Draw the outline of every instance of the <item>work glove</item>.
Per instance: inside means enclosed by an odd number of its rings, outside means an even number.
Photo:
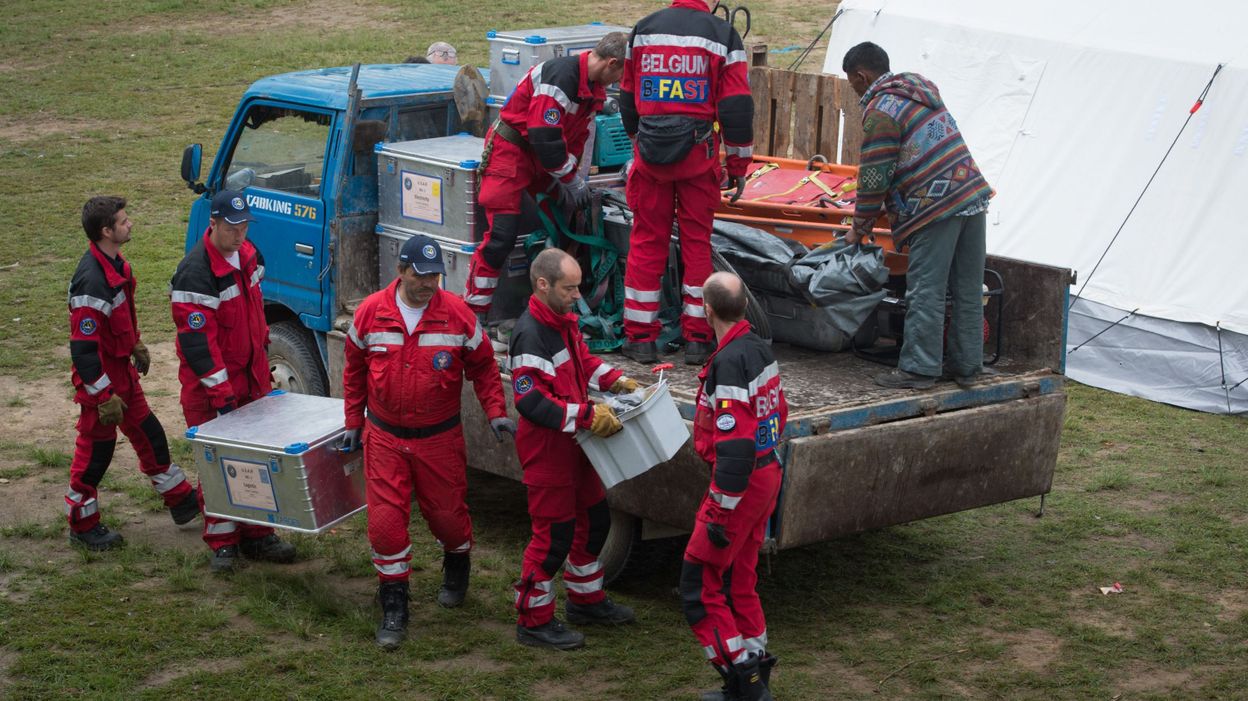
[[[707,536],[712,545],[718,548],[725,548],[730,544],[725,525],[728,515],[726,511],[716,503],[711,502],[707,510],[708,521],[705,525]]]
[[[490,420],[489,425],[497,441],[502,442],[503,438],[501,433],[509,433],[514,439],[517,429],[516,423],[508,417],[501,417]]]
[[[735,191],[730,198],[729,203],[735,203],[740,199],[743,194],[746,182],[745,176],[729,175],[726,189]]]
[[[346,453],[350,453],[362,448],[362,428],[355,428],[353,429],[347,429],[342,436],[339,446],[340,452]]]
[[[136,341],[131,353],[133,364],[139,374],[145,376],[148,372],[150,368],[150,354],[145,345],[140,341]]]
[[[582,177],[578,175],[568,182],[558,181],[560,189],[559,202],[564,208],[579,209],[583,208],[590,203],[591,193],[587,181]]]
[[[114,394],[106,400],[100,403],[97,407],[100,423],[104,425],[118,425],[122,423],[124,416],[124,412],[128,407],[119,395]]]
[[[609,393],[620,394],[630,393],[637,390],[640,387],[637,381],[622,375],[621,377],[614,382],[609,389]]]
[[[593,413],[590,430],[594,434],[600,437],[609,437],[622,429],[622,424],[609,405],[602,403],[597,403],[593,405]]]

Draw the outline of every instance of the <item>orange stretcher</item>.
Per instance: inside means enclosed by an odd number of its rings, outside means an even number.
[[[716,218],[748,225],[813,248],[831,241],[849,229],[852,222],[858,170],[856,166],[827,163],[821,156],[807,161],[755,155],[753,164],[747,172],[747,181],[742,197],[735,203],[729,203],[729,193],[724,194],[716,211]],[[886,262],[891,274],[904,274],[907,265],[905,253],[896,252],[887,219],[881,216],[873,229],[874,243],[883,247]]]

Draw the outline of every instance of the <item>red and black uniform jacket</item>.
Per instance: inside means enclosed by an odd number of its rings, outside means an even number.
[[[269,340],[260,283],[264,276],[264,259],[250,241],[245,241],[240,251],[240,270],[232,267],[210,242],[212,226],[179,264],[171,281],[172,316],[176,327],[183,407],[202,411],[220,409],[228,405],[239,406],[266,394],[272,388],[266,350]]]
[[[579,330],[577,317],[571,313],[558,315],[534,297],[530,297],[527,311],[521,315],[514,328],[510,342],[508,363],[512,374],[516,409],[520,415],[518,445],[524,441],[524,434],[557,432],[572,435],[578,429],[588,429],[592,423],[593,409],[587,393],[590,387],[606,392],[621,376],[621,372],[590,353]]]
[[[776,462],[775,449],[783,433],[788,411],[779,375],[779,367],[768,345],[751,331],[747,321],[741,320],[730,330],[699,375],[702,384],[698,392],[694,426],[694,446],[700,456],[714,467],[709,497],[727,512],[735,508],[746,488],[753,470]]]
[[[601,109],[605,96],[604,87],[589,81],[587,64],[590,51],[578,55],[552,59],[533,67],[519,83],[501,110],[499,118],[525,137],[539,166],[554,179],[569,182],[574,177],[579,158],[583,151],[594,116]],[[501,137],[494,136],[495,146],[505,148]]]
[[[673,0],[671,7],[652,13],[636,24],[629,39],[621,85],[621,113],[626,133],[637,136],[640,154],[648,163],[665,164],[646,155],[668,153],[669,163],[681,161],[680,148],[687,150],[693,142],[711,138],[711,124],[717,120],[725,147],[728,175],[744,176],[753,156],[752,139],[753,106],[748,80],[748,60],[741,37],[731,25],[709,12],[703,0]]]
[[[121,262],[121,271],[93,242],[80,260],[70,283],[68,303],[70,315],[70,354],[73,366],[72,381],[76,391],[75,401],[86,406],[95,406],[111,397],[113,390],[109,372],[128,372],[129,357],[139,337],[133,297],[136,284],[129,263],[118,254],[117,260]]]
[[[366,298],[356,310],[345,347],[345,365],[343,375],[346,429],[361,428],[365,421],[365,411],[386,424],[406,428],[422,428],[437,425],[459,414],[464,376],[468,377],[488,419],[506,417],[506,405],[493,348],[472,311],[459,297],[439,289],[429,302],[413,334],[409,335],[395,299],[400,279],[391,284]]]

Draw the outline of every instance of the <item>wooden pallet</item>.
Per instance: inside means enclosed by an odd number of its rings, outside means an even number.
[[[754,103],[754,136],[755,154],[806,160],[818,154],[824,156],[830,162],[856,166],[862,141],[861,112],[857,97],[846,81],[836,76],[794,72],[763,66],[755,66],[750,69],[749,79]]]

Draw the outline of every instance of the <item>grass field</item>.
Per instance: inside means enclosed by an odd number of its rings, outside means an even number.
[[[440,578],[438,554],[419,523],[415,525],[412,638],[400,651],[383,655],[372,643],[375,585],[361,518],[319,538],[298,538],[301,560],[290,567],[255,566],[229,578],[213,578],[195,532],[176,532],[123,447],[102,488],[107,523],[126,532],[131,545],[119,553],[84,555],[67,548],[60,508],[73,432],[66,419],[34,427],[7,419],[67,400],[64,288],[84,245],[77,212],[88,195],[108,192],[128,196],[136,239],[126,250],[140,278],[139,310],[148,343],[172,338],[164,286],[180,256],[190,195],[176,175],[183,145],[202,142],[207,163],[243,89],[262,75],[317,66],[402,59],[440,38],[457,45],[462,63],[485,62],[485,29],[562,25],[597,20],[628,24],[660,4],[632,0],[597,9],[567,0],[530,4],[460,1],[232,0],[204,4],[185,0],[28,0],[7,4],[0,34],[0,410],[0,698],[189,698],[650,699],[691,698],[714,680],[678,610],[675,561],[657,563],[654,574],[618,584],[612,595],[639,610],[637,626],[590,633],[587,650],[566,655],[516,646],[510,587],[528,531],[520,485],[474,473],[470,494],[477,530],[473,586],[465,608],[446,612],[432,603]],[[1239,699],[1248,692],[1248,425],[1072,385],[1056,479],[1044,518],[1035,518],[1039,500],[1015,502],[783,552],[763,567],[761,589],[774,649],[783,659],[773,684],[777,698]],[[791,0],[755,6],[756,36],[777,48],[808,42],[832,12]],[[1126,591],[1105,597],[1096,588],[1121,581]],[[176,406],[168,391],[153,403]]]

